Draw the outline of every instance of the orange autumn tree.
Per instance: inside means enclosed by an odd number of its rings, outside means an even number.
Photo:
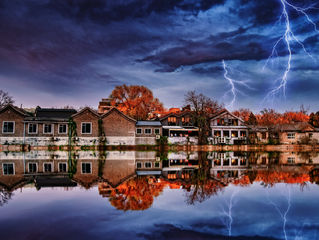
[[[154,98],[153,94],[151,90],[144,86],[132,85],[129,86],[124,84],[125,85],[117,86],[115,87],[110,96],[111,101],[111,105],[117,107],[121,111],[131,117],[137,120],[145,120],[148,118],[149,114],[155,111],[163,111],[163,105],[158,98]]]

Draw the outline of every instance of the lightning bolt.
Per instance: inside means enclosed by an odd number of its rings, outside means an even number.
[[[231,196],[228,202],[226,200],[227,205],[226,208],[222,207],[222,211],[225,216],[226,216],[226,220],[223,218],[221,219],[223,223],[226,227],[228,232],[228,236],[231,236],[232,232],[232,228],[233,218],[232,211],[234,204],[235,206],[234,198],[237,193],[237,191],[234,191]]]
[[[286,229],[287,219],[287,215],[290,210],[291,206],[291,192],[289,187],[288,189],[288,195],[286,196],[287,202],[287,206],[286,210],[282,211],[279,207],[279,206],[274,203],[274,202],[270,200],[269,196],[269,192],[267,189],[267,198],[269,202],[276,210],[280,216],[283,222],[283,226],[282,227],[285,240],[287,240],[288,239]]]
[[[294,10],[298,13],[304,15],[306,19],[309,24],[313,25],[315,33],[319,33],[319,32],[315,23],[309,16],[307,13],[308,10],[315,9],[319,9],[312,6],[304,8],[298,7],[290,3],[286,0],[280,0],[282,7],[282,13],[277,22],[281,22],[284,17],[285,24],[285,31],[283,35],[277,40],[272,49],[272,51],[263,68],[264,69],[268,65],[269,61],[273,58],[275,54],[278,56],[277,51],[278,44],[282,42],[286,45],[288,54],[287,62],[285,70],[280,79],[279,85],[273,89],[268,93],[264,99],[264,101],[274,99],[274,97],[282,92],[285,99],[286,97],[286,88],[288,79],[288,75],[291,69],[292,52],[291,43],[296,42],[303,50],[309,57],[315,60],[313,56],[307,51],[304,45],[295,35],[291,28],[290,17],[287,8],[289,7]]]
[[[224,77],[228,82],[230,86],[230,90],[229,90],[224,94],[223,98],[226,99],[229,94],[232,96],[232,100],[230,102],[227,106],[227,108],[233,109],[234,105],[235,102],[237,97],[237,93],[246,96],[243,92],[238,89],[238,87],[239,85],[251,90],[255,90],[247,84],[249,82],[247,81],[241,81],[235,80],[229,77],[228,74],[229,76],[228,68],[224,60],[222,60],[222,63],[224,71]]]

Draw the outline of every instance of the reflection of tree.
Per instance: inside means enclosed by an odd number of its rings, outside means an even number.
[[[1,189],[0,192],[0,207],[7,203],[11,198],[13,194],[12,193],[7,191],[3,189]]]
[[[319,169],[313,169],[309,174],[310,178],[310,182],[313,183],[315,183],[319,185]]]
[[[152,205],[154,198],[158,196],[163,190],[165,186],[165,183],[157,182],[157,178],[146,176],[139,176],[129,180],[119,186],[111,192],[109,200],[113,206],[120,210],[143,210],[147,209]]]
[[[214,180],[210,178],[210,163],[207,159],[206,153],[202,152],[199,152],[198,155],[199,162],[198,169],[194,174],[191,181],[191,185],[192,185],[189,191],[186,195],[187,196],[187,200],[186,200],[188,204],[194,204],[197,202],[202,202],[206,200],[212,196],[212,195],[216,195],[224,186],[220,181]]]
[[[276,171],[272,170],[266,171],[258,171],[258,174],[255,181],[262,182],[266,185],[268,186],[272,186],[276,183],[282,183],[280,182],[294,184],[299,184],[303,186],[309,181],[309,175],[305,173],[289,172]]]

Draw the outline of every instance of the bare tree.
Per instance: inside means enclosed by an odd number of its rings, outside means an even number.
[[[13,98],[10,96],[8,92],[4,92],[3,90],[0,90],[0,107],[2,107],[8,104],[13,104],[14,102]]]
[[[209,119],[211,115],[221,110],[223,106],[216,101],[202,94],[198,94],[194,91],[190,91],[186,93],[185,98],[185,105],[189,105],[192,111],[192,115],[194,124],[199,128],[199,144],[205,144],[207,141],[207,137],[209,130]]]

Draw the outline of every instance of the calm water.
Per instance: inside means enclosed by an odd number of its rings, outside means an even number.
[[[184,152],[172,153],[140,152],[56,152],[0,153],[0,225],[1,239],[163,239],[319,239],[319,155],[312,153],[235,153],[231,152],[221,153]]]

